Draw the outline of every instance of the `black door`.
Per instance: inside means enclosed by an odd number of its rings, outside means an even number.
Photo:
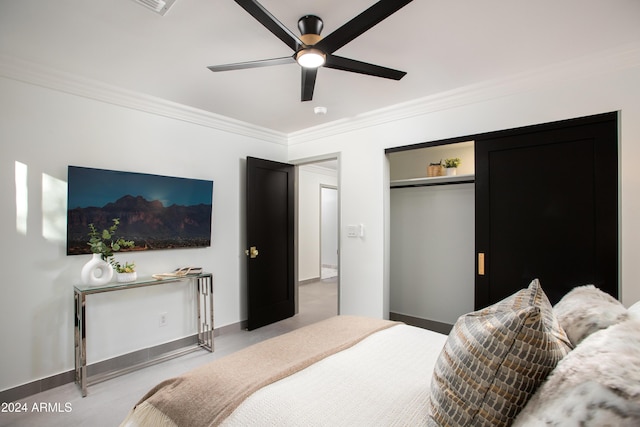
[[[293,316],[295,312],[294,281],[294,165],[248,157],[246,167],[247,174],[246,187],[247,276],[248,312],[248,329],[251,330]]]
[[[477,260],[475,303],[477,309],[498,301],[529,284],[532,279],[539,278],[543,289],[553,304],[576,285],[593,284],[618,298],[618,224],[617,113],[600,115],[491,134],[476,140],[476,238]]]

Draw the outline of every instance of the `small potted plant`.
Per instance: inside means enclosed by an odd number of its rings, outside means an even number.
[[[81,278],[83,283],[91,285],[100,285],[108,283],[111,279],[113,275],[114,260],[114,253],[119,251],[124,248],[130,248],[134,247],[134,242],[126,240],[120,237],[114,237],[120,222],[119,218],[115,218],[112,225],[108,228],[101,231],[98,230],[93,223],[89,223],[89,242],[87,243],[90,247],[93,257],[83,268],[81,272]]]
[[[461,162],[460,158],[455,157],[457,158],[448,158],[444,160],[444,168],[445,166],[447,176],[457,175],[457,168],[460,164]]]
[[[118,282],[129,282],[137,280],[137,274],[135,270],[135,264],[131,262],[126,262],[123,264],[120,263],[113,258],[112,258],[110,262],[116,272]]]

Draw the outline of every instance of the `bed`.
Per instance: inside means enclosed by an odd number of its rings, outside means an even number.
[[[127,417],[121,426],[183,426],[314,425],[379,425],[424,425],[426,416],[424,409],[429,399],[429,386],[434,365],[446,340],[446,335],[390,321],[354,316],[337,316],[254,345],[231,355],[212,362],[185,375],[162,382],[146,394]]]
[[[183,375],[163,381],[141,398],[122,423],[120,427],[167,426],[422,426],[515,426],[572,425],[599,426],[602,419],[615,426],[640,426],[640,303],[635,305],[635,316],[616,300],[594,287],[577,288],[552,308],[538,281],[534,280],[528,287],[489,307],[460,316],[449,336],[391,321],[354,316],[337,316],[259,343],[195,369]]]

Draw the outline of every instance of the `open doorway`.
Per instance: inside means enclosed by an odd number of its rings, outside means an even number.
[[[320,320],[338,314],[339,276],[339,212],[338,159],[331,159],[300,164],[297,169],[297,302],[297,312]]]

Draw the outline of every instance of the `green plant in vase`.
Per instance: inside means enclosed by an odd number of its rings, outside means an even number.
[[[137,274],[135,270],[135,264],[130,262],[126,262],[122,264],[112,259],[111,263],[117,274],[117,282],[129,282],[137,280]]]
[[[446,172],[448,176],[456,175],[457,173],[457,168],[460,164],[461,162],[460,158],[455,157],[457,158],[448,158],[444,160],[444,165]]]
[[[135,273],[136,269],[136,265],[134,263],[130,262],[126,262],[123,264],[121,264],[117,261],[112,261],[111,264],[112,265],[114,270],[118,273]]]
[[[122,264],[117,261],[113,260],[112,259],[111,264],[117,273],[134,273],[135,271],[135,265],[134,263],[126,262]]]
[[[116,236],[115,235],[120,222],[119,218],[115,218],[112,225],[108,228],[101,231],[98,230],[93,223],[89,224],[89,239],[88,244],[94,257],[82,267],[81,274],[81,279],[83,284],[92,285],[103,285],[109,282],[113,275],[115,267],[113,263],[115,262],[114,253],[119,251],[124,248],[133,248],[135,243]]]
[[[456,157],[457,158],[448,158],[444,160],[444,167],[447,168],[457,168],[461,163],[461,159]]]
[[[113,261],[114,253],[119,251],[124,248],[133,248],[135,244],[134,241],[128,241],[121,237],[116,239],[115,234],[120,223],[119,218],[113,218],[113,223],[109,228],[105,229],[101,232],[97,230],[93,223],[88,224],[90,230],[88,234],[90,238],[88,244],[90,246],[92,253],[100,254],[102,259],[103,260],[113,265]]]

